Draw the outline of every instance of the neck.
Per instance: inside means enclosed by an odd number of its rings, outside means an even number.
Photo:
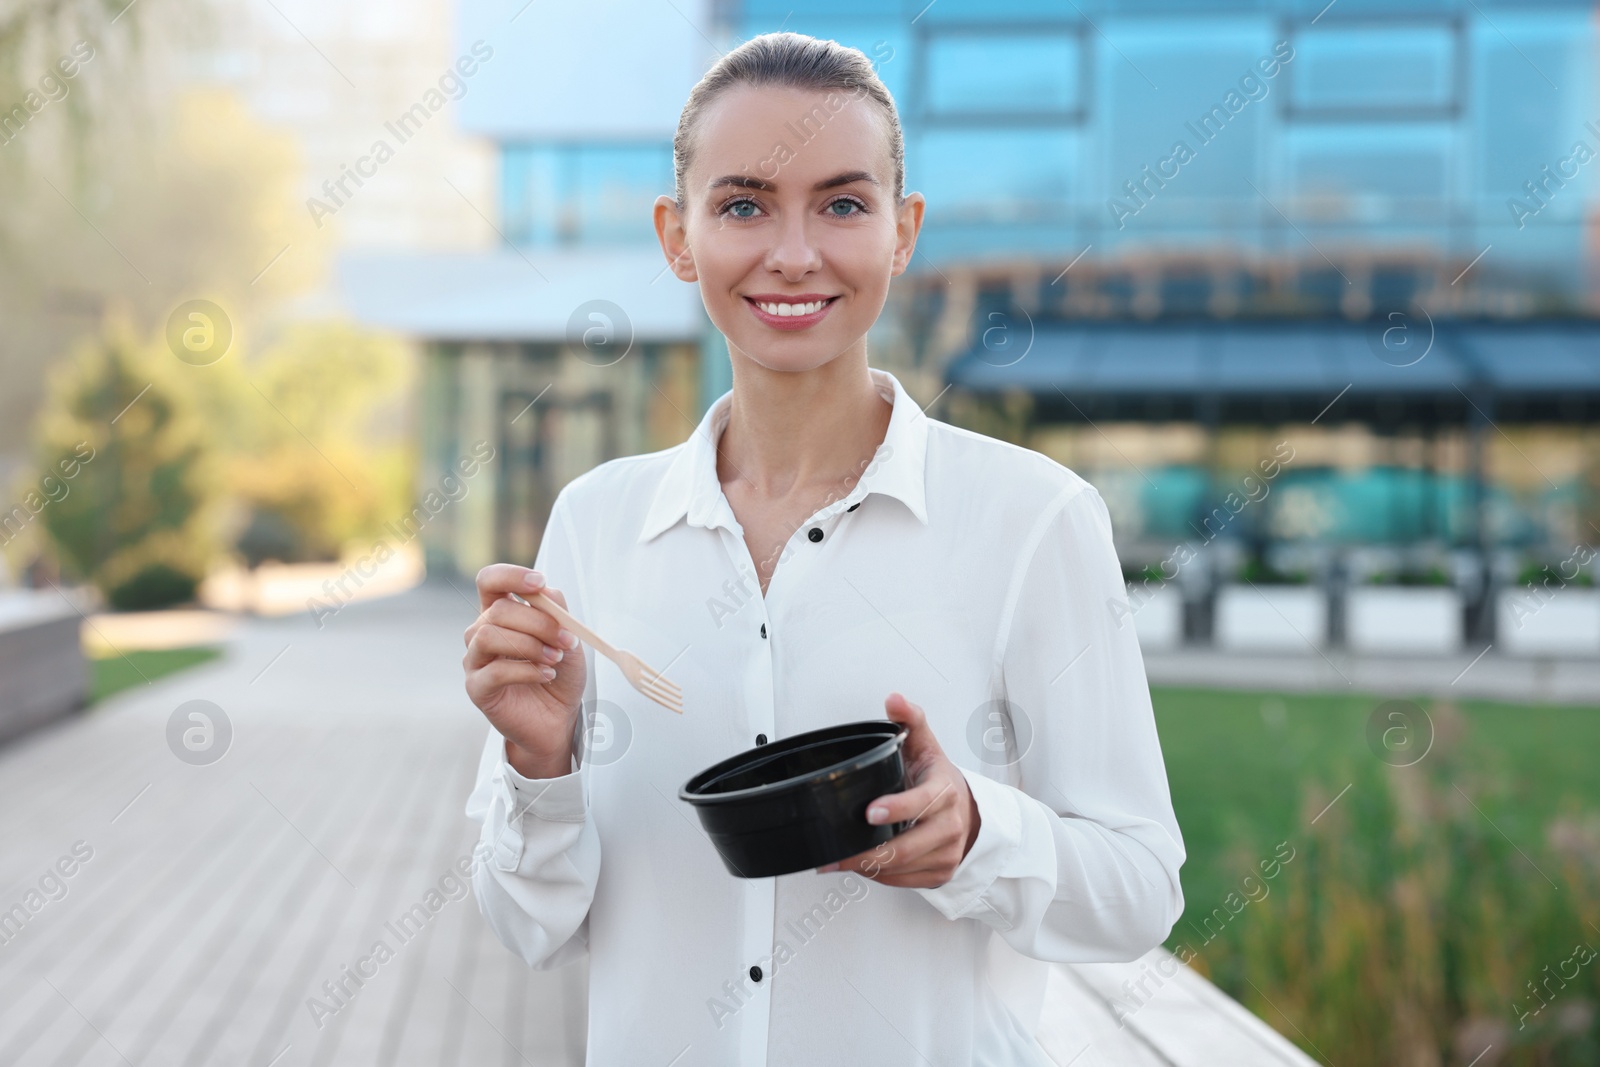
[[[724,483],[737,482],[749,491],[772,498],[815,487],[836,486],[847,492],[861,473],[863,458],[870,457],[885,438],[893,407],[879,395],[871,379],[864,350],[858,355],[844,354],[808,372],[773,371],[735,353],[733,360],[733,388],[728,422],[718,442],[718,478]]]

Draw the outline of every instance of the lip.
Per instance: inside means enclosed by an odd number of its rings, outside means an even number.
[[[798,330],[807,328],[821,322],[836,304],[839,297],[816,293],[791,295],[777,294],[761,294],[743,297],[755,316],[765,324],[779,330]],[[757,305],[758,300],[766,302],[800,304],[818,301],[827,301],[818,311],[802,316],[780,316],[769,314]]]

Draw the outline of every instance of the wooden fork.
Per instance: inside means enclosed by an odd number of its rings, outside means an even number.
[[[557,618],[560,623],[615,663],[630,684],[641,693],[669,710],[682,715],[682,695],[680,687],[627,650],[617,649],[579,621],[543,592],[533,594],[534,604],[515,593],[509,594],[515,599],[530,606],[536,606]]]

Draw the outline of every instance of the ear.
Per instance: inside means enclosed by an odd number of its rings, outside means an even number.
[[[698,282],[698,276],[691,251],[688,246],[686,230],[682,213],[674,199],[666,195],[660,195],[655,202],[653,212],[654,223],[658,238],[671,270],[683,282]]]
[[[897,276],[905,271],[910,262],[921,227],[925,210],[925,197],[920,192],[913,192],[906,195],[898,209],[896,227],[897,237],[895,250],[892,262],[891,276]]]

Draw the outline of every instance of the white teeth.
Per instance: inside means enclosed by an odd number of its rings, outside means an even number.
[[[774,303],[757,303],[759,307],[768,314],[783,317],[801,316],[813,313],[821,309],[828,301],[817,301],[804,304]]]

